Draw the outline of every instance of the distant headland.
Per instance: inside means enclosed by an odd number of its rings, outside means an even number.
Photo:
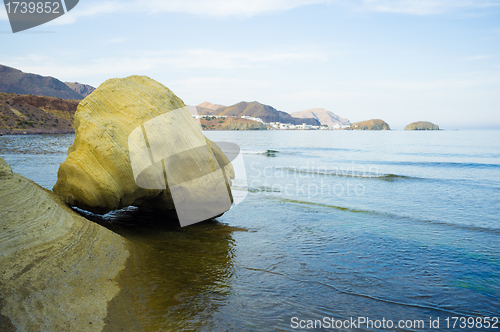
[[[73,125],[75,113],[80,101],[90,95],[96,89],[90,85],[74,82],[63,82],[54,77],[25,73],[20,70],[6,66],[0,64],[0,134],[43,134],[74,133]],[[375,119],[352,123],[348,119],[322,108],[314,108],[291,113],[278,110],[271,106],[255,101],[249,102],[243,101],[230,106],[208,102],[204,102],[196,106],[188,106],[193,117],[197,119],[204,130],[391,130],[388,123],[380,119]],[[405,126],[405,130],[439,130],[439,126],[427,121],[418,121]]]

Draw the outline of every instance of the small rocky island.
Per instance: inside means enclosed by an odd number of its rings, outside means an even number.
[[[439,126],[430,122],[424,121],[417,121],[419,122],[414,122],[410,124],[405,127],[405,130],[439,130]]]
[[[384,121],[380,119],[371,119],[371,120],[353,123],[348,127],[345,129],[350,130],[391,130],[389,125]]]

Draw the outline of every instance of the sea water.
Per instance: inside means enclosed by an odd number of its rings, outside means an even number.
[[[317,330],[486,331],[500,329],[500,323],[483,317],[500,317],[500,131],[207,131],[204,135],[216,142],[232,142],[240,146],[246,173],[246,180],[236,179],[233,184],[233,195],[246,198],[242,202],[214,221],[182,228],[174,227],[151,230],[153,216],[129,209],[94,218],[143,247],[144,255],[129,266],[129,270],[141,273],[122,273],[122,285],[134,284],[136,291],[124,301],[120,294],[111,305],[128,310],[135,329],[150,331],[242,331],[292,331],[315,324]],[[64,160],[74,135],[0,136],[0,154],[15,171],[50,189],[56,183],[58,165]],[[108,330],[120,324],[108,316]]]

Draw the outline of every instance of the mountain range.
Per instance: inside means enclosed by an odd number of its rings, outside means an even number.
[[[271,106],[260,103],[256,101],[250,102],[244,102],[244,101],[231,106],[225,106],[213,104],[206,102],[199,105],[197,107],[198,114],[203,115],[234,116],[248,116],[262,119],[266,123],[277,122],[300,125],[304,123],[311,125],[319,126],[322,124],[315,118],[297,118],[285,112],[277,110]],[[219,106],[216,108],[213,106]]]
[[[43,96],[74,100],[82,100],[86,95],[78,92],[79,90],[85,93],[90,90],[91,86],[81,87],[81,84],[73,85],[74,89],[61,81],[53,77],[37,75],[38,74],[25,73],[20,70],[6,66],[0,64],[0,92],[12,94]]]

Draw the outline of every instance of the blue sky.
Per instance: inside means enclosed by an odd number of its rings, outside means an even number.
[[[430,120],[445,129],[485,128],[500,128],[500,0],[350,0],[196,0],[106,1],[80,0],[79,4],[69,13],[49,23],[20,33],[12,34],[5,10],[0,8],[0,63],[26,71],[97,86],[107,79],[137,74],[149,76],[167,86],[188,104],[196,105],[204,101],[228,105],[243,101],[258,101],[290,113],[320,106],[354,122],[374,118],[384,119],[395,129],[401,129],[411,121]]]

